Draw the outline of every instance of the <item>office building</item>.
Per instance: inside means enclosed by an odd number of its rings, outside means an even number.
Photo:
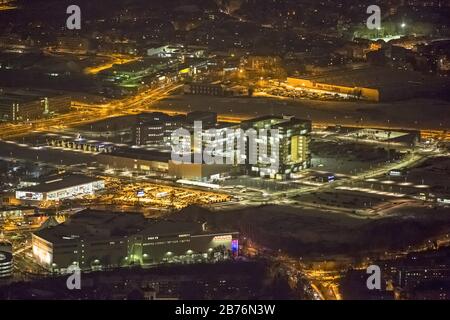
[[[179,128],[186,127],[186,116],[182,115],[171,116],[167,114],[159,112],[153,112],[139,115],[135,129],[135,144],[139,146],[141,145],[158,146],[170,146],[170,139],[173,132],[174,131]]]
[[[311,121],[303,120],[288,116],[263,116],[263,117],[247,120],[242,123],[243,130],[253,129],[257,131],[264,129],[268,131],[267,137],[258,137],[257,141],[258,145],[256,148],[249,148],[249,143],[247,143],[247,159],[256,158],[258,163],[251,163],[247,162],[250,174],[266,177],[281,179],[289,178],[291,174],[298,172],[309,167],[311,163],[311,155],[309,150],[311,129]],[[271,161],[279,162],[276,170],[273,163],[269,164],[262,159],[269,157]],[[278,130],[278,136],[271,136],[270,130]],[[278,145],[278,151],[272,149]],[[252,149],[255,154],[251,155]],[[267,154],[263,153],[267,150]]]
[[[18,122],[31,121],[39,119],[49,115],[66,113],[70,111],[71,105],[71,97],[66,95],[52,92],[40,91],[18,90],[14,92],[9,92],[0,95],[0,120],[11,122]]]

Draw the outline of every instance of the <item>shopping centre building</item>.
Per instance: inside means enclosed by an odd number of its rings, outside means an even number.
[[[44,178],[38,181],[35,184],[16,190],[16,199],[24,201],[58,201],[63,199],[92,194],[96,191],[103,189],[105,187],[104,180],[81,175],[71,174],[73,175],[57,175]]]
[[[100,270],[137,265],[144,266],[150,266],[163,263],[194,263],[198,262],[224,259],[238,254],[238,232],[210,232],[205,224],[194,222],[147,219],[140,213],[119,213],[86,209],[76,214],[66,222],[57,226],[35,232],[32,237],[32,245],[34,258],[36,262],[48,270],[55,272],[65,272],[69,266],[75,265],[84,270]]]

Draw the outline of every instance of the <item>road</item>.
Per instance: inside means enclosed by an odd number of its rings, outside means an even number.
[[[72,112],[49,119],[43,119],[23,124],[6,124],[0,125],[0,139],[9,139],[28,134],[34,131],[46,131],[52,128],[60,130],[68,127],[85,124],[111,117],[115,117],[124,115],[137,114],[149,110],[148,107],[153,103],[169,95],[173,91],[181,87],[181,85],[173,84],[166,86],[148,90],[130,98],[125,99],[101,105],[93,105],[77,102],[73,103],[77,110]]]

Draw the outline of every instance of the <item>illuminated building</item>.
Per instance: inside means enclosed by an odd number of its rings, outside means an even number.
[[[100,190],[104,188],[104,180],[89,177],[81,175],[69,175],[63,176],[57,175],[59,176],[51,176],[40,180],[36,185],[25,187],[16,191],[16,199],[28,201],[58,201],[62,199],[77,197],[79,196],[92,194],[96,191]]]
[[[220,96],[225,96],[227,93],[225,86],[219,83],[188,83],[190,84],[185,84],[184,89],[184,93],[186,94],[199,95]]]
[[[117,213],[102,211],[96,211],[87,209],[71,217],[69,221],[52,228],[45,229],[35,232],[32,237],[33,254],[36,262],[45,268],[57,272],[63,272],[71,265],[77,265],[83,270],[98,270],[136,265],[149,266],[162,263],[193,263],[213,259],[219,259],[238,254],[238,241],[236,232],[214,233],[206,231],[206,225],[194,222],[146,219],[140,213]]]
[[[112,152],[114,148],[113,144],[107,142],[103,142],[92,140],[87,140],[79,136],[79,137],[71,139],[67,139],[58,137],[53,137],[49,136],[47,139],[47,142],[50,147],[57,148],[78,150],[86,152],[99,153],[108,152]]]
[[[75,52],[85,54],[90,50],[91,45],[90,40],[86,38],[69,36],[64,36],[66,37],[58,37],[57,40],[57,50],[65,52]]]
[[[195,46],[171,45],[163,45],[165,46],[154,47],[147,49],[147,54],[149,57],[168,58],[176,58],[183,61],[187,58],[201,58],[205,57],[205,55],[207,48],[203,47]]]
[[[249,56],[241,59],[242,70],[245,70],[245,74],[251,77],[257,77],[261,76],[266,77],[282,77],[284,71],[282,65],[282,59],[277,56]]]
[[[12,253],[8,252],[0,251],[0,279],[2,278],[6,278],[12,276],[13,270],[13,258]]]
[[[31,97],[27,97],[15,95],[2,95],[0,98],[0,116],[2,120],[13,122],[26,121],[30,121],[38,119],[42,117],[43,113],[42,105],[40,100],[37,100]]]
[[[299,78],[287,78],[287,86],[295,90],[301,90],[318,94],[329,94],[343,98],[354,99],[377,102],[393,101],[412,98],[432,94],[438,94],[441,92],[447,92],[447,84],[445,80],[438,77],[423,74],[415,71],[399,70],[393,70],[389,68],[372,66],[357,68],[351,70],[343,68],[339,70],[331,72]]]
[[[1,207],[0,210],[0,223],[6,220],[18,220],[22,219],[26,216],[31,216],[35,214],[36,213],[36,209],[32,207]]]
[[[246,129],[252,128],[256,130],[267,129],[267,130],[278,129],[278,137],[270,137],[263,141],[259,141],[260,144],[264,144],[268,155],[271,155],[271,148],[277,143],[279,147],[277,156],[279,165],[278,170],[270,168],[270,165],[261,163],[259,159],[261,158],[261,146],[253,150],[259,154],[253,156],[258,159],[258,163],[254,164],[249,164],[249,170],[251,174],[258,175],[263,177],[268,176],[272,178],[282,179],[289,178],[291,174],[298,172],[309,167],[311,162],[311,156],[309,148],[311,129],[311,121],[303,120],[292,117],[266,116],[249,120],[243,122],[242,127]],[[249,153],[250,149],[246,152]]]
[[[144,145],[159,146],[170,145],[170,138],[174,130],[186,126],[186,116],[182,115],[172,116],[159,112],[155,112],[151,113],[147,113],[139,115],[135,129],[135,145]]]
[[[30,121],[42,118],[43,116],[58,113],[65,113],[70,111],[71,103],[71,99],[69,96],[46,92],[34,91],[19,91],[17,92],[0,95],[0,120],[3,120],[13,122]]]
[[[164,152],[156,150],[151,150],[135,148],[120,148],[109,153],[101,153],[96,156],[98,162],[105,165],[109,168],[119,169],[137,172],[143,172],[148,173],[153,172],[166,173],[169,169],[169,161],[171,156],[170,152]]]
[[[6,278],[11,276],[13,272],[13,261],[12,248],[12,244],[9,242],[0,239],[0,279],[2,278]]]
[[[194,111],[187,114],[186,116],[182,115],[171,116],[167,114],[158,112],[139,114],[135,130],[135,145],[164,146],[170,146],[171,135],[176,130],[180,128],[185,128],[190,129],[193,125],[194,121],[201,121],[204,127],[214,127],[217,123],[217,114],[213,112],[203,111]]]
[[[249,96],[249,88],[244,86],[234,85],[236,86],[225,85],[220,82],[206,83],[195,82],[191,82],[184,85],[184,94],[198,95],[219,96]]]

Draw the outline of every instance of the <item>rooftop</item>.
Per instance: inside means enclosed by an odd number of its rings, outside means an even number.
[[[105,154],[106,155],[116,156],[119,157],[130,158],[138,160],[155,161],[168,162],[171,158],[171,152],[165,152],[157,150],[140,149],[140,148],[135,149],[133,148],[121,148],[113,151],[113,152]]]
[[[415,86],[416,87],[443,82],[435,77],[426,75],[413,71],[409,71],[393,70],[388,68],[378,67],[367,67],[351,70],[335,71],[319,75],[300,77],[303,79],[313,81],[319,83],[329,84],[350,87],[361,87],[378,89],[385,88],[398,88]]]
[[[288,116],[276,115],[266,115],[264,116],[263,116],[247,120],[245,120],[241,123],[245,126],[252,125],[256,125],[257,123],[264,122],[271,122],[271,126],[275,127],[280,126],[284,124],[307,124],[311,122],[312,121],[297,118]]]
[[[29,192],[38,192],[42,193],[65,189],[71,187],[75,186],[82,185],[94,182],[101,181],[101,179],[80,175],[71,174],[73,175],[57,175],[45,177],[38,180],[38,184],[34,186],[26,187],[16,191]]]
[[[55,244],[62,244],[79,239],[90,240],[110,240],[134,235],[153,236],[177,236],[183,234],[203,234],[202,224],[194,222],[152,219],[147,219],[140,213],[126,212],[128,213],[103,211],[87,209],[77,213],[64,223],[57,226],[37,231],[33,234]]]

